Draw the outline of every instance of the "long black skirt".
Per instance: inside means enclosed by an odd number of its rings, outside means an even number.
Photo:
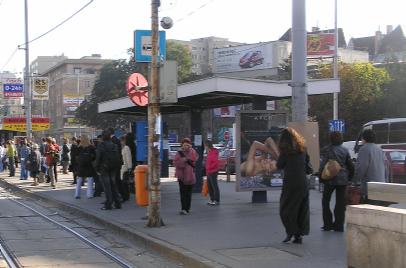
[[[282,191],[280,202],[280,216],[283,224],[286,230],[287,235],[308,235],[310,227],[310,218],[309,197],[309,193],[299,193],[293,189],[284,191]]]

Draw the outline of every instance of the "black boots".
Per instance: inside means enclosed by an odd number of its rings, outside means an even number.
[[[301,244],[302,244],[302,236],[300,235],[296,235],[294,236],[295,238],[292,242],[292,243]]]
[[[286,235],[288,236],[284,239],[286,240],[283,240],[284,243],[289,242],[291,240],[292,236],[293,235]]]

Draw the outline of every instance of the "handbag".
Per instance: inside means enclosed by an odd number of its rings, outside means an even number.
[[[345,204],[348,205],[359,205],[361,200],[362,194],[362,189],[357,187],[356,183],[352,182],[348,182],[350,183],[347,185],[345,196]]]
[[[208,196],[206,195],[210,193],[209,192],[207,185],[207,180],[206,180],[202,188],[202,192],[204,196]]]
[[[327,180],[332,178],[336,176],[340,170],[341,168],[340,164],[335,160],[333,159],[330,146],[329,147],[329,159],[324,168],[321,177],[323,178],[321,179]]]

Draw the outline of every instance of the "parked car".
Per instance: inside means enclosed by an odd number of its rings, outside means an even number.
[[[181,143],[169,143],[169,148],[170,146],[168,154],[169,165],[172,166],[173,166],[173,161],[178,150],[179,150],[183,147],[181,147]]]
[[[392,182],[397,183],[406,183],[405,162],[406,154],[406,150],[390,149],[383,149],[384,152],[385,162],[387,166],[387,181],[391,183],[392,174],[392,169],[393,171],[393,180]]]
[[[240,59],[239,64],[239,66],[242,68],[252,68],[256,65],[258,65],[263,64],[264,60],[261,51],[252,51],[247,53]]]
[[[224,171],[226,174],[227,172],[227,171],[230,167],[230,174],[234,174],[236,171],[236,150],[234,149],[226,149],[219,152],[219,158],[218,156],[219,163],[218,167],[219,171]],[[228,165],[228,158],[230,158],[230,165]]]
[[[208,152],[205,149],[203,153],[202,166],[202,176],[206,176],[206,160]],[[219,144],[214,144],[213,147],[218,150],[219,154],[226,149],[223,145]],[[234,173],[235,171],[235,160],[234,162]],[[233,148],[232,150],[234,150]],[[220,160],[219,161],[220,163]]]

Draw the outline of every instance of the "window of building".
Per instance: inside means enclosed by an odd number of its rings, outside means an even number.
[[[197,51],[197,46],[192,46],[192,51]]]
[[[61,96],[59,95],[57,95],[57,101],[56,99],[57,103],[59,103],[61,102]]]
[[[203,46],[202,51],[206,51],[206,48],[204,47]]]
[[[194,64],[193,67],[194,68],[198,68],[198,64]]]
[[[84,98],[86,102],[87,101],[90,101],[91,97],[91,94],[85,94]]]
[[[80,74],[81,72],[81,68],[74,68],[74,74]]]
[[[15,100],[10,100],[10,104],[15,104]]]
[[[84,87],[86,88],[90,88],[90,81],[84,81]]]
[[[199,51],[202,51],[202,47],[199,47]]]
[[[206,60],[206,56],[203,56],[203,60]]]

